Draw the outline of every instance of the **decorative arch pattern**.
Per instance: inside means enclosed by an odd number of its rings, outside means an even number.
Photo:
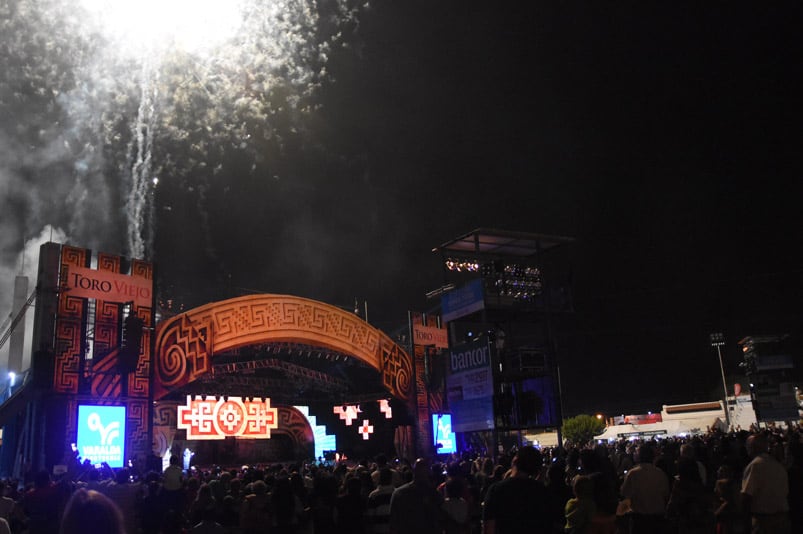
[[[297,457],[302,458],[308,458],[314,454],[314,438],[313,431],[306,417],[296,407],[277,406],[278,427],[273,431],[277,434],[285,434],[289,436],[293,444]]]
[[[393,396],[408,401],[411,394],[412,362],[410,356],[388,336],[351,313],[321,302],[294,296],[264,294],[246,296],[208,304],[171,318],[157,326],[155,357],[154,401],[210,372],[214,354],[249,345],[277,342],[292,342],[318,346],[351,355],[380,372],[384,386]]]

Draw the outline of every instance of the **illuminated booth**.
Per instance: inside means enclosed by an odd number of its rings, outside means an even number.
[[[562,420],[557,365],[562,348],[557,341],[570,331],[572,308],[567,247],[574,239],[558,236],[480,228],[436,247],[433,252],[441,254],[445,283],[427,296],[440,299],[440,319],[447,327],[449,345],[431,365],[439,366],[444,378],[445,399],[438,413],[448,414],[457,450],[494,455],[503,450],[529,444],[527,436],[558,432],[558,440]],[[450,440],[445,439],[441,451]]]

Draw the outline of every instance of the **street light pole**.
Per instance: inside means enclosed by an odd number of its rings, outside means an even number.
[[[711,345],[716,348],[717,352],[721,374],[724,396],[725,420],[728,431],[730,431],[731,426],[730,419],[730,411],[728,403],[728,392],[724,369],[721,352],[721,348],[724,344],[724,334],[720,333],[712,333],[710,336]]]

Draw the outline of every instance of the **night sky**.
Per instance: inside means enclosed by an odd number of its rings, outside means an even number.
[[[181,102],[182,63],[165,68],[158,97],[164,111],[153,126],[153,171],[161,179],[153,192],[150,255],[157,265],[162,295],[189,306],[253,292],[294,294],[348,307],[367,301],[369,322],[389,333],[405,324],[407,310],[425,311],[433,306],[424,294],[442,283],[441,264],[431,249],[478,226],[575,237],[570,250],[575,300],[574,333],[563,340],[561,374],[566,414],[658,412],[663,404],[713,400],[721,394],[720,366],[707,334],[723,331],[726,373],[738,377],[738,340],[747,335],[790,333],[799,338],[802,315],[801,198],[801,7],[793,2],[745,7],[723,2],[637,3],[519,2],[503,6],[490,2],[379,1],[354,8],[355,17],[335,25],[334,8],[348,3],[322,2],[316,37],[340,32],[323,59],[311,60],[316,88],[300,99],[311,111],[290,113],[290,66],[280,66],[258,98],[272,110],[266,117],[249,115],[213,81]],[[136,114],[136,97],[108,107],[103,128],[120,134],[105,137],[83,124],[83,133],[69,134],[79,108],[92,117],[93,98],[84,98],[48,136],[21,141],[58,111],[67,98],[35,97],[37,87],[59,84],[61,95],[75,95],[81,76],[64,65],[62,78],[44,75],[29,83],[13,46],[0,54],[0,137],[4,273],[14,271],[20,244],[49,224],[63,229],[72,244],[125,254],[126,219],[120,215],[127,127]],[[95,172],[73,168],[87,150],[60,151],[47,166],[30,154],[46,153],[56,140],[95,133],[91,144],[105,155]],[[108,200],[100,210],[80,196],[32,194],[54,180],[100,188]],[[230,90],[249,96],[259,75],[257,62]],[[231,140],[236,125],[246,132],[241,145]],[[14,2],[0,1],[6,15]],[[73,207],[83,215],[65,215]]]

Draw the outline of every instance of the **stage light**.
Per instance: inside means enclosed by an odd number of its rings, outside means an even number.
[[[501,262],[493,262],[482,266],[481,273],[486,282],[486,287],[495,291],[501,296],[510,297],[514,299],[526,300],[534,298],[541,294],[542,288],[541,270],[536,267],[517,264],[505,264]]]
[[[457,259],[453,258],[448,258],[445,262],[445,266],[447,270],[459,272],[477,272],[480,267],[478,262],[474,260]]]

